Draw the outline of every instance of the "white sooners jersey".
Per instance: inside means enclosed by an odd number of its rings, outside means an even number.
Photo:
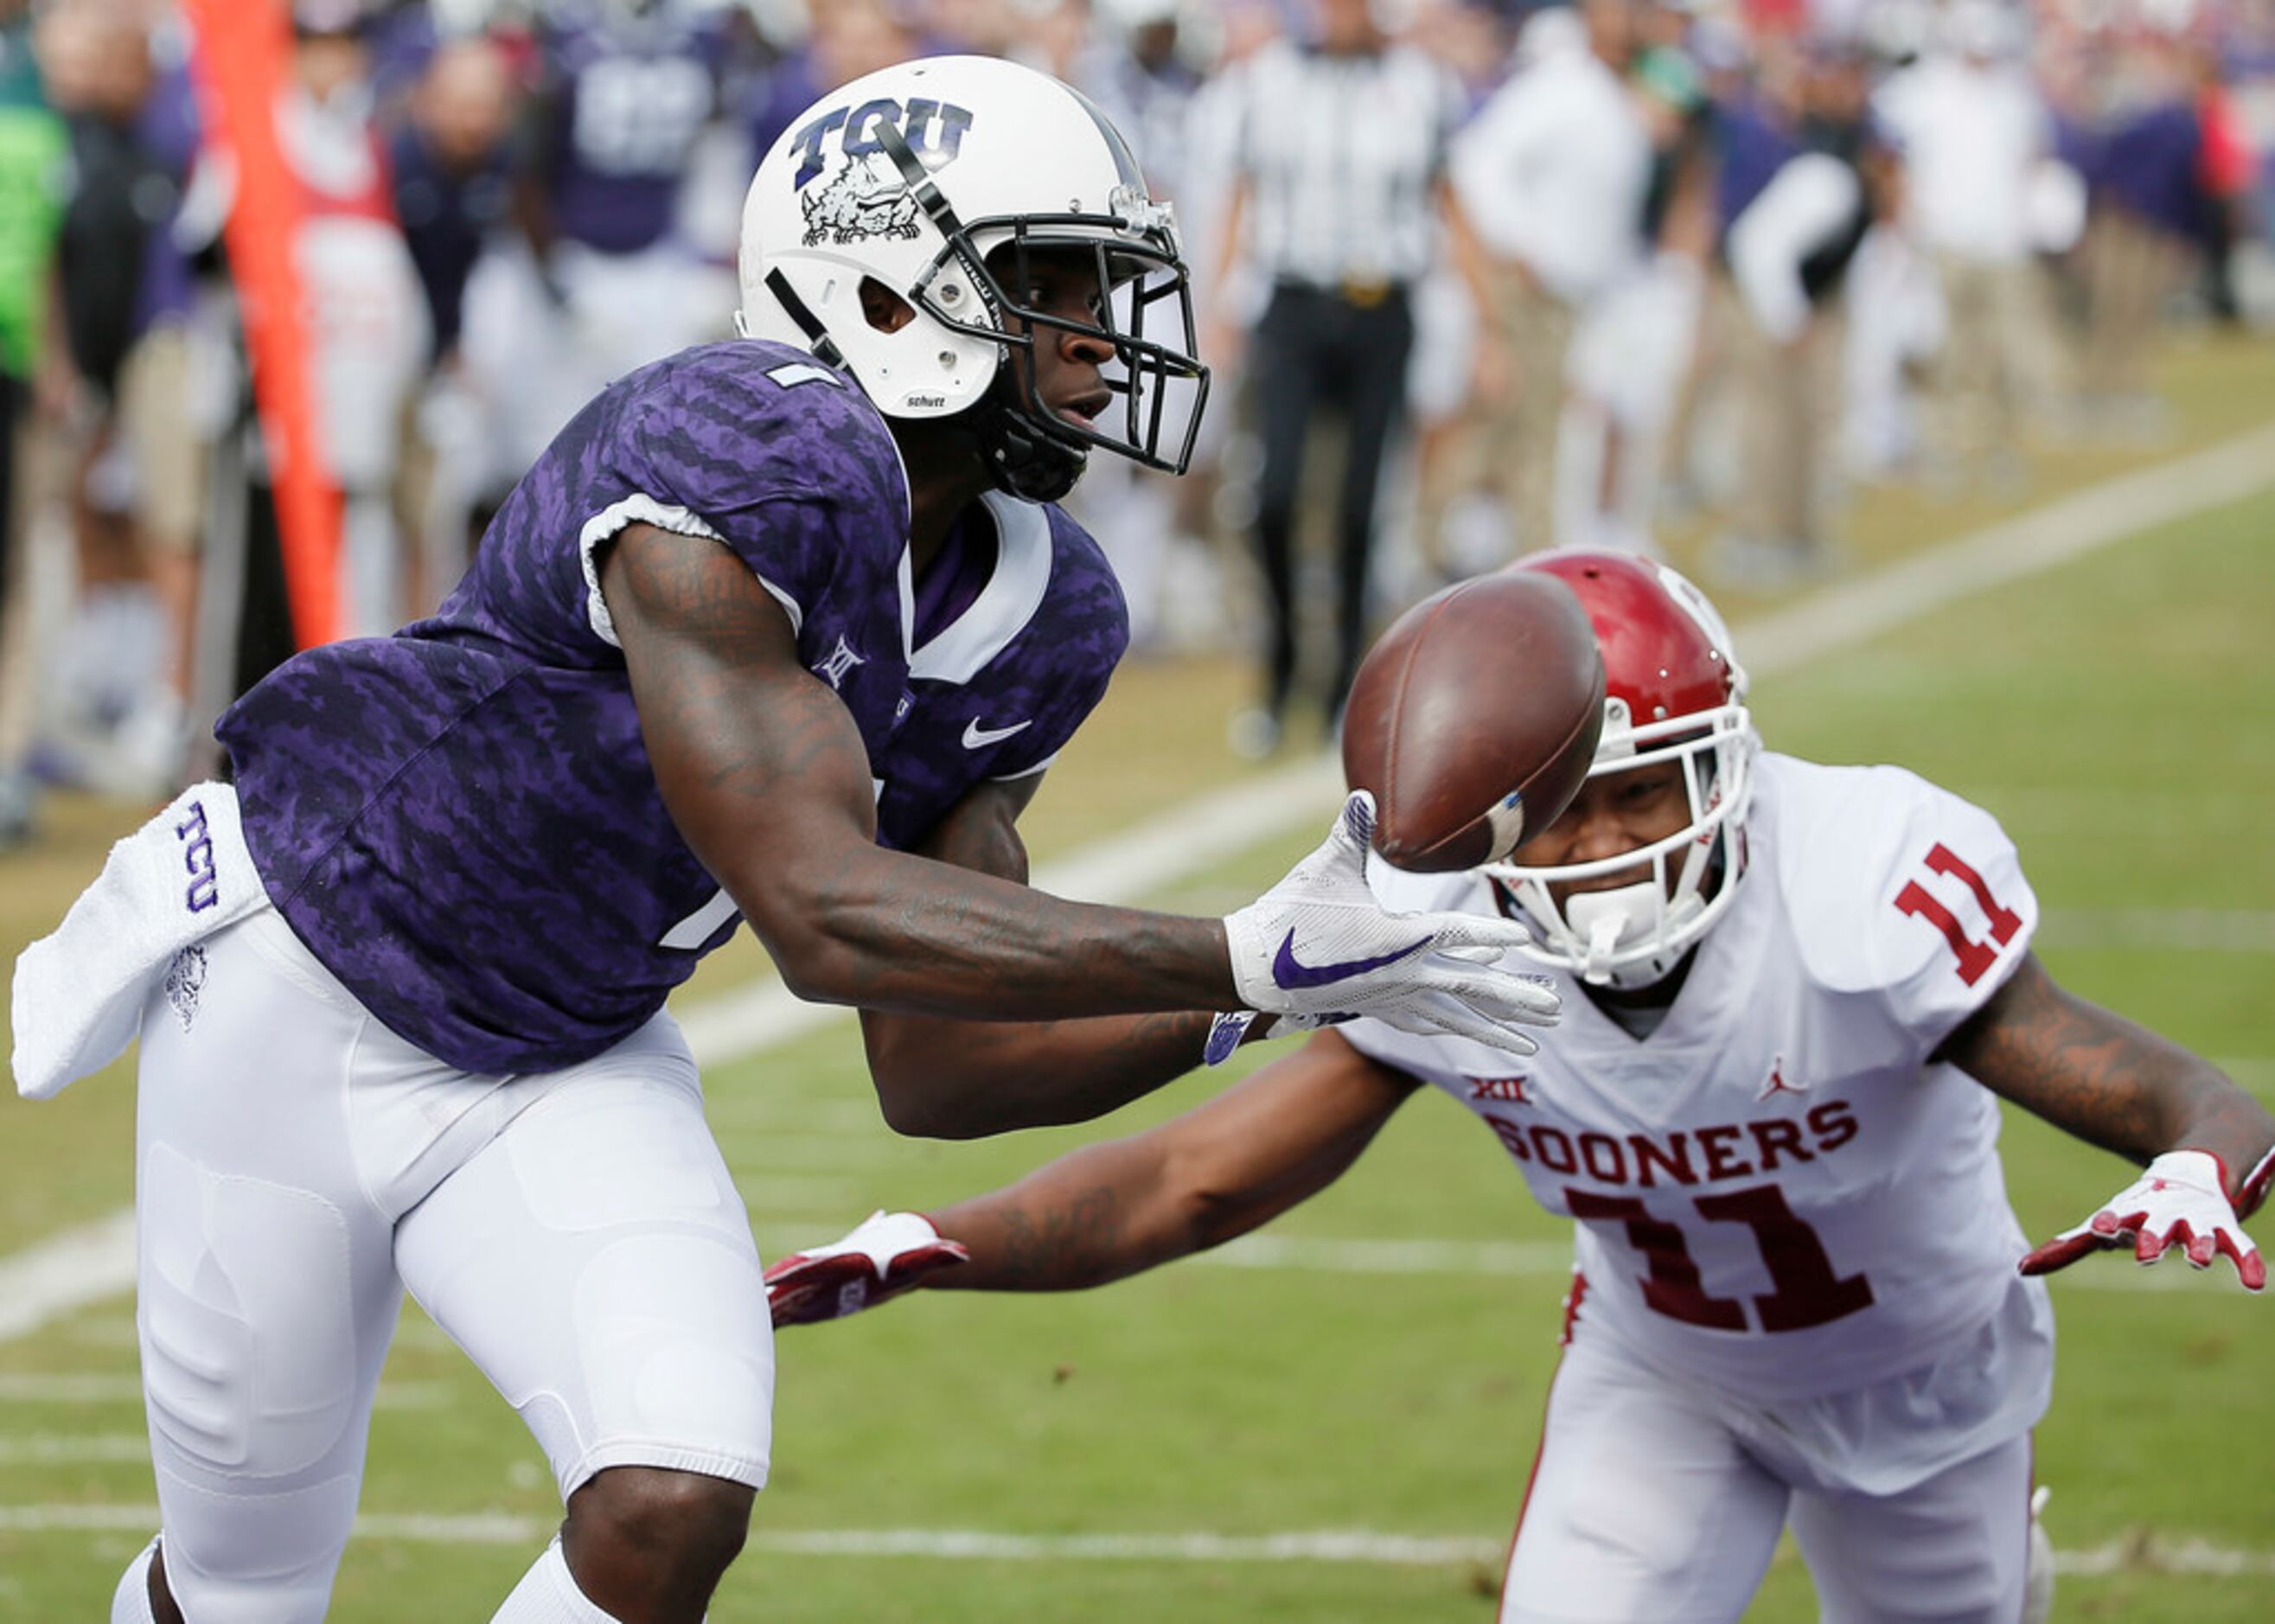
[[[2029,948],[2037,910],[2011,843],[1989,814],[1896,767],[1829,767],[1770,754],[1759,759],[1749,826],[1752,860],[1731,909],[1702,939],[1686,982],[1657,1031],[1638,1040],[1607,1018],[1569,977],[1508,963],[1557,986],[1565,1012],[1523,1062],[1462,1039],[1412,1037],[1367,1019],[1338,1029],[1362,1052],[1452,1093],[1493,1129],[1545,1208],[1573,1217],[1586,1314],[1656,1365],[1765,1403],[1852,1389],[1918,1370],[1989,1318],[2008,1296],[2026,1244],[2003,1191],[1997,1100],[1959,1069],[1930,1058],[1945,1038],[2001,986]],[[1375,888],[1391,908],[1493,908],[1481,877],[1409,875],[1376,865]]]

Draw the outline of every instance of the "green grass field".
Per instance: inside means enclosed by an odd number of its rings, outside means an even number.
[[[1195,1262],[1093,1294],[1059,1298],[926,1297],[781,1341],[775,1482],[760,1501],[757,1543],[728,1580],[711,1616],[731,1620],[1490,1620],[1498,1552],[1522,1496],[1554,1347],[1562,1278],[1550,1254],[1517,1249],[1510,1269],[1372,1273]],[[1759,686],[1756,714],[1772,746],[1829,761],[1900,761],[1992,807],[2016,838],[2045,911],[2042,956],[2064,982],[2221,1060],[2242,1083],[2275,1099],[2275,850],[2256,824],[2275,788],[2275,494],[2143,535]],[[2058,1281],[2061,1373],[2037,1451],[2056,1546],[2073,1552],[2133,1542],[2114,1572],[2062,1579],[2060,1618],[2265,1620],[2275,1555],[2275,1484],[2264,1462],[2275,1426],[2275,1306],[2218,1280],[2096,1258]],[[482,1619],[526,1565],[558,1508],[541,1457],[485,1380],[412,1309],[382,1387],[364,1508],[389,1523],[350,1548],[332,1616],[344,1622]],[[0,1344],[0,1620],[102,1618],[117,1571],[148,1534],[131,1307],[122,1297]],[[961,1146],[897,1140],[877,1122],[850,1028],[840,1027],[710,1073],[712,1117],[768,1256],[835,1235],[876,1205],[929,1205],[1002,1182],[1084,1138],[1131,1129],[1202,1098],[1220,1079],[1191,1079],[1106,1124]],[[1441,1099],[1417,1098],[1343,1182],[1273,1229],[1299,1239],[1555,1244],[1562,1227],[1533,1211],[1494,1140]],[[1217,737],[1238,673],[1206,664],[1132,668],[1035,810],[1038,849],[1061,850],[1236,775]],[[46,1106],[0,1105],[0,1257],[123,1205],[131,1193],[132,1085],[121,1071]],[[1264,1536],[1341,1529],[1457,1544],[1462,1549],[1424,1563],[1029,1556],[833,1555],[797,1545],[824,1531],[914,1530],[1028,1536]],[[2034,1234],[2074,1223],[2124,1180],[2120,1163],[2018,1118],[2005,1141],[2011,1193]],[[0,861],[0,948],[12,955],[89,873],[121,818],[81,808],[41,853]],[[1195,911],[1244,902],[1317,838],[1311,821],[1154,899]],[[2187,420],[2210,434],[2240,426],[2233,387],[2265,382],[2271,358],[2257,350],[2231,360],[2182,358],[2217,380]],[[1805,1573],[1781,1559],[1751,1616],[1767,1621],[1814,1617]],[[2254,1564],[2231,1576],[2163,1572],[2159,1552],[2197,1537]],[[752,970],[748,953],[703,979],[713,993]],[[2048,468],[2048,489],[2112,469]]]

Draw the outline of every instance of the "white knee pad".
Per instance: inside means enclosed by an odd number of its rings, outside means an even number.
[[[148,1597],[149,1575],[159,1541],[155,1537],[128,1566],[115,1591],[110,1612],[110,1624],[156,1624]]]
[[[612,1616],[595,1605],[582,1592],[567,1565],[560,1539],[557,1535],[495,1614],[491,1624],[617,1624]]]

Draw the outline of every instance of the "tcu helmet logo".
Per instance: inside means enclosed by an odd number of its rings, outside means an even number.
[[[913,239],[918,236],[918,207],[896,167],[883,152],[879,132],[888,126],[898,131],[914,152],[937,155],[932,170],[956,158],[974,117],[967,110],[924,98],[912,98],[904,106],[896,100],[881,97],[850,110],[835,110],[812,119],[791,138],[800,160],[793,180],[807,224],[805,246],[883,237]],[[805,188],[834,167],[826,184],[810,193]]]

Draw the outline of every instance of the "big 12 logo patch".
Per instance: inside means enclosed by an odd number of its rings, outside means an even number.
[[[914,153],[934,155],[932,170],[954,159],[974,118],[970,110],[929,98],[912,98],[905,102],[880,97],[851,110],[835,109],[812,119],[790,137],[800,160],[793,180],[807,224],[805,245],[885,237],[914,239],[918,235],[918,205],[898,170],[884,154],[880,132],[888,128],[898,131]],[[827,173],[828,182],[810,193],[805,188]]]

